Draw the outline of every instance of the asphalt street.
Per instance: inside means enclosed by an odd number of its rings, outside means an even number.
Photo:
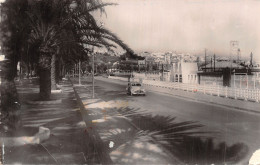
[[[249,152],[244,161],[248,160],[252,154],[255,150],[260,149],[260,143],[259,139],[260,135],[260,115],[255,113],[250,113],[236,110],[229,107],[221,106],[199,102],[194,101],[163,94],[159,92],[148,90],[146,96],[130,96],[126,94],[126,82],[122,82],[103,78],[97,78],[100,80],[95,80],[96,90],[100,98],[108,102],[114,102],[114,103],[126,106],[131,109],[145,110],[150,113],[154,115],[172,116],[176,117],[176,121],[182,122],[185,121],[196,121],[205,126],[201,128],[201,131],[205,131],[214,132],[208,136],[214,137],[214,142],[224,142],[230,145],[237,143],[242,143],[246,144],[249,148]]]

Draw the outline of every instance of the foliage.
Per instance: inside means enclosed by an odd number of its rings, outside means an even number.
[[[2,13],[6,16],[3,23],[2,32],[2,38],[4,38],[3,46],[5,49],[5,54],[10,55],[10,58],[13,65],[7,68],[15,68],[18,61],[22,59],[25,63],[35,63],[45,68],[50,68],[50,63],[48,58],[40,60],[41,54],[45,57],[50,57],[55,53],[57,53],[58,57],[57,59],[62,60],[63,63],[75,63],[79,60],[83,61],[88,60],[88,54],[92,52],[92,46],[99,47],[104,47],[110,50],[111,48],[116,47],[115,43],[131,54],[134,54],[132,50],[112,32],[103,27],[98,26],[98,25],[91,13],[96,10],[99,10],[103,13],[105,13],[104,7],[110,5],[115,5],[111,3],[104,3],[99,0],[77,0],[73,1],[67,0],[59,0],[55,1],[49,0],[23,0],[19,1],[11,0],[7,0],[2,6]],[[8,52],[9,50],[13,52]]]
[[[99,10],[104,13],[104,7],[110,5],[115,5],[112,3],[104,3],[99,0],[77,0],[73,1],[69,0],[23,0],[19,1],[11,0],[6,0],[3,4],[1,8],[4,18],[1,29],[1,36],[3,39],[2,47],[9,60],[5,63],[8,70],[7,75],[10,80],[13,80],[16,74],[16,68],[18,61],[21,61],[27,63],[27,69],[32,68],[37,68],[41,80],[40,83],[40,96],[47,99],[50,97],[50,81],[55,84],[56,77],[55,79],[56,58],[63,66],[72,66],[80,61],[84,62],[88,60],[88,55],[93,53],[93,47],[103,47],[109,50],[118,46],[120,46],[127,51],[130,55],[134,55],[133,51],[121,40],[113,33],[105,28],[98,25],[92,14],[93,11]],[[69,70],[73,68],[66,68]],[[43,91],[45,94],[41,95]]]
[[[128,52],[125,52],[124,54],[120,56],[121,61],[122,60],[126,60],[126,58],[136,60],[144,60],[145,58],[146,57],[139,56],[135,54],[133,55]]]
[[[1,44],[1,48],[5,57],[7,60],[4,64],[4,78],[8,79],[9,81],[13,80],[16,75],[16,66],[22,55],[26,53],[26,41],[28,37],[28,33],[29,29],[27,27],[28,23],[26,17],[26,12],[28,9],[28,5],[27,0],[22,0],[18,1],[14,0],[9,0],[4,3],[1,4],[1,23],[0,28]]]

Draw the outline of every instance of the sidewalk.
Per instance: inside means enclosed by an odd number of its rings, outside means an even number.
[[[54,102],[43,102],[35,104],[30,104],[35,98],[36,100],[39,90],[38,85],[26,82],[22,84],[17,83],[17,87],[21,103],[21,116],[22,124],[21,128],[1,139],[4,144],[2,148],[2,158],[3,164],[16,164],[14,163],[23,164],[87,164],[100,163],[96,156],[95,147],[93,141],[93,137],[86,130],[86,125],[81,116],[75,97],[72,86],[69,81],[61,83],[62,93],[52,93],[52,99],[61,100]]]
[[[77,93],[77,98],[81,105],[81,109],[83,117],[86,122],[87,126],[87,130],[95,134],[99,142],[99,146],[103,149],[98,151],[104,157],[111,160],[110,164],[111,163],[116,164],[181,164],[181,162],[175,158],[166,151],[167,150],[157,143],[149,136],[143,131],[139,129],[129,121],[129,119],[124,117],[120,112],[125,107],[122,105],[118,105],[112,104],[103,100],[99,98],[98,93],[95,93],[95,99],[92,99],[92,88],[90,82],[84,82],[84,86],[75,85],[74,88]]]

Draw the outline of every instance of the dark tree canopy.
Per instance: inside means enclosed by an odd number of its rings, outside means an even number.
[[[49,98],[51,93],[50,84],[51,86],[55,85],[56,68],[61,67],[72,66],[80,61],[88,61],[88,55],[93,53],[93,47],[104,48],[111,50],[118,46],[122,47],[130,56],[135,56],[133,50],[129,47],[113,33],[104,27],[99,26],[93,15],[94,11],[99,10],[104,13],[104,7],[110,5],[115,5],[111,3],[104,3],[100,0],[21,0],[6,0],[1,6],[1,13],[3,20],[1,23],[1,33],[3,52],[6,56],[8,60],[5,64],[5,68],[6,78],[12,80],[15,78],[17,71],[17,64],[19,60],[23,65],[21,66],[27,66],[27,70],[33,68],[37,68],[38,74],[40,78],[40,94],[42,98]]]

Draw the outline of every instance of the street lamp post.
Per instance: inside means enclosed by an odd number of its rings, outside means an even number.
[[[108,72],[110,75],[111,71],[110,69],[112,68],[110,67],[111,63],[110,60],[108,63]]]
[[[94,67],[95,69],[94,62],[94,45],[92,48],[92,98],[94,99],[95,98],[94,89]],[[100,28],[104,25],[104,24],[105,23],[101,22]]]
[[[81,85],[81,61],[79,59],[79,85]]]
[[[92,49],[92,97],[94,100],[95,95],[94,97],[94,51],[93,53],[94,46]]]

